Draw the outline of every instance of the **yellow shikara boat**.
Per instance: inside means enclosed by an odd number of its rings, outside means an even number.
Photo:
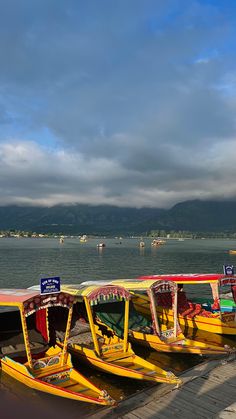
[[[113,405],[115,402],[105,391],[101,390],[94,385],[86,378],[73,368],[71,360],[71,356],[67,351],[67,344],[70,328],[73,306],[73,298],[70,294],[63,293],[40,295],[38,291],[26,289],[0,289],[1,322],[0,326],[1,330],[0,350],[2,371],[6,373],[27,386],[40,391],[67,398],[102,405]],[[63,307],[67,314],[66,331],[64,341],[61,348],[56,345],[53,347],[48,347],[54,343],[51,331],[51,325],[49,319],[49,311],[52,315],[53,310],[58,307]],[[51,339],[50,344],[46,343]]]
[[[111,285],[100,286],[94,282],[94,284],[63,285],[62,289],[75,297],[73,316],[74,327],[71,332],[68,342],[68,348],[69,352],[77,356],[82,360],[101,370],[110,373],[130,378],[172,384],[180,384],[181,380],[175,376],[172,372],[168,372],[136,355],[132,349],[131,345],[128,341],[129,323],[129,307],[131,295],[124,287]],[[100,306],[105,312],[109,311],[111,306],[116,308],[120,314],[122,321],[122,334],[118,337],[113,330],[105,325],[94,321]],[[57,338],[64,337],[64,333],[65,327],[61,326],[61,330],[57,326]]]
[[[154,275],[142,276],[137,279],[145,281],[150,280],[166,280],[174,282],[179,286],[178,299],[178,305],[177,312],[180,325],[185,327],[194,328],[213,333],[232,335],[236,335],[236,316],[234,294],[236,294],[236,277],[222,274],[179,274],[177,275]],[[162,298],[157,298],[157,311],[163,322],[168,323],[173,323],[174,315],[171,305],[171,296],[168,291]],[[211,286],[212,298],[210,302],[207,298],[198,298],[190,300],[186,297],[185,291],[183,289],[184,283],[198,288],[198,292],[201,293],[200,284],[207,284]],[[149,304],[148,297],[144,295],[137,295],[135,303],[138,310],[146,314],[149,310]],[[220,292],[221,287],[230,287],[231,291],[231,304]]]
[[[227,354],[231,353],[236,349],[228,342],[225,344],[223,340],[219,341],[212,339],[212,336],[204,337],[204,340],[190,339],[185,336],[179,324],[177,316],[177,292],[178,288],[176,283],[172,281],[162,280],[155,281],[151,280],[140,281],[138,280],[118,280],[111,283],[125,287],[132,294],[132,308],[129,329],[129,336],[131,340],[159,351],[188,353],[199,354]],[[159,307],[157,304],[157,296],[165,296],[166,293],[170,293],[172,302],[171,304],[172,320],[170,323],[164,316],[163,311],[159,311]],[[109,315],[104,312],[96,312],[101,321],[107,324],[118,333],[119,331],[118,321],[115,314]],[[142,313],[139,309],[142,302],[142,309]]]

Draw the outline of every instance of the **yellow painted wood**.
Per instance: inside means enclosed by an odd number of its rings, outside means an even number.
[[[154,319],[155,327],[157,334],[161,335],[160,334],[160,330],[158,318],[157,316],[156,303],[154,295],[153,290],[150,290],[149,296],[150,294],[150,300],[153,310],[153,315]]]
[[[124,334],[123,351],[126,352],[127,352],[128,337],[129,321],[129,300],[126,300],[125,302],[125,306],[124,323]]]
[[[121,343],[119,350],[114,347],[119,345],[113,345],[113,348],[110,353],[106,353],[99,356],[91,349],[75,343],[70,346],[69,351],[75,356],[88,363],[94,367],[105,372],[135,379],[172,384],[178,384],[182,381],[173,374],[168,372],[146,360],[136,355],[133,351],[129,343],[126,353],[123,352],[123,343]]]
[[[174,296],[173,312],[174,326],[174,336],[177,337],[177,326],[178,322],[177,315],[177,306],[178,308],[177,302],[178,304],[177,297],[177,291],[175,291]]]
[[[53,366],[41,368],[40,373],[33,370],[30,372],[28,368],[28,363],[24,364],[21,364],[7,357],[2,358],[2,370],[15,379],[27,386],[43,392],[62,397],[102,405],[114,405],[115,401],[104,391],[98,388],[73,368],[69,356],[67,365],[66,363],[63,369]],[[59,380],[53,378],[55,374],[59,375]],[[60,379],[64,375],[66,379]],[[42,359],[50,359],[50,357]]]
[[[95,329],[92,312],[91,307],[87,298],[88,297],[84,297],[84,300],[88,317],[89,322],[93,339],[95,350],[96,351],[98,355],[100,355],[100,351],[99,346]]]
[[[63,346],[61,358],[61,366],[63,366],[65,362],[65,357],[67,350],[67,345],[70,331],[71,325],[72,316],[73,310],[73,306],[71,306],[68,313],[68,317],[67,322],[66,329]]]
[[[26,319],[24,311],[24,307],[23,304],[19,307],[20,311],[21,321],[23,333],[24,340],[26,351],[28,362],[31,369],[33,366],[32,356],[30,348],[30,344],[29,339],[27,326]]]
[[[48,339],[50,337],[49,326],[48,312],[48,308],[46,308],[46,326]]]

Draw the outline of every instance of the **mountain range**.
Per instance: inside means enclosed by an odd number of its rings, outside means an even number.
[[[115,235],[124,234],[128,235],[145,234],[153,230],[177,231],[206,232],[232,232],[236,231],[236,201],[210,201],[192,200],[179,203],[169,209],[147,208],[122,208],[113,206],[101,205],[97,206],[85,205],[59,205],[51,207],[11,206],[0,206],[0,229],[5,231],[11,229],[36,232],[41,233],[84,234],[96,234]]]

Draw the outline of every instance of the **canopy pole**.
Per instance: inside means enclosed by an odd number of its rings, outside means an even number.
[[[128,342],[128,335],[129,317],[129,300],[125,300],[125,307],[124,324],[124,333],[123,350],[125,352],[127,352]]]
[[[73,304],[69,309],[67,321],[66,330],[64,339],[62,352],[61,359],[61,366],[63,366],[65,362],[65,357],[67,350],[67,345],[69,337],[70,332],[71,324],[73,309]]]
[[[154,292],[151,288],[149,295],[151,306],[151,311],[156,331],[159,336],[161,336],[161,332],[160,330],[159,323],[157,315],[156,302]]]
[[[87,312],[89,322],[91,331],[94,344],[95,350],[100,357],[100,351],[99,347],[96,333],[95,329],[95,325],[94,324],[92,312],[90,304],[87,298],[85,297],[84,296],[84,300]]]
[[[50,336],[49,325],[48,310],[48,306],[46,309],[46,325],[47,333],[48,341],[49,343]]]
[[[174,293],[174,298],[172,304],[173,315],[174,325],[174,337],[177,337],[177,315],[178,299],[177,288],[175,288]]]
[[[32,354],[31,354],[29,338],[28,332],[26,319],[23,306],[22,304],[20,308],[20,312],[22,327],[23,333],[25,346],[26,350],[27,358],[29,365],[29,366],[32,370],[33,367]]]
[[[210,283],[210,287],[211,286],[213,301],[214,300],[219,298],[219,282],[215,283]]]

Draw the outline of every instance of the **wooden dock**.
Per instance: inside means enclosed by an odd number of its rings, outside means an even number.
[[[88,417],[91,419],[107,419],[111,418],[122,419],[152,419],[156,418],[165,419],[174,417],[184,419],[214,418],[225,419],[236,419],[236,362],[235,355],[227,359],[214,359],[198,365],[182,374],[181,377],[183,384],[178,388],[173,386],[165,385],[154,386],[135,395],[119,403],[117,407],[113,408],[105,408]]]

